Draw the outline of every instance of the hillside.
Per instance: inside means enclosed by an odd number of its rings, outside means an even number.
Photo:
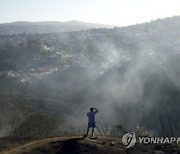
[[[125,149],[123,146],[120,138],[114,138],[106,136],[100,136],[99,135],[97,139],[82,138],[81,136],[66,136],[62,137],[53,137],[49,138],[30,141],[21,145],[16,142],[16,146],[9,142],[3,142],[6,144],[12,144],[11,147],[6,147],[6,149],[0,149],[0,153],[7,154],[33,154],[37,153],[39,154],[44,153],[59,154],[57,153],[68,154],[93,154],[91,153],[98,154],[102,154],[106,153],[119,154],[117,153],[126,154],[128,153],[133,154],[137,154],[142,153],[140,154],[159,153],[178,153],[177,147],[174,145],[169,144],[159,145],[161,144],[154,145],[150,144],[144,145],[143,146],[137,143],[137,145],[130,149]]]
[[[28,22],[22,21],[10,23],[6,23],[0,24],[0,35],[9,34],[27,33],[54,33],[63,32],[78,31],[85,30],[93,28],[111,28],[114,26],[99,24],[91,23],[87,23],[73,20],[72,21],[62,22],[53,21],[35,22]]]
[[[122,125],[125,131],[139,131],[140,128],[147,133],[160,136],[179,136],[179,130],[180,122],[179,118],[180,84],[180,69],[179,65],[180,59],[180,16],[169,18],[161,19],[147,23],[124,27],[108,29],[104,28],[70,32],[66,33],[47,33],[26,34],[28,33],[0,35],[0,104],[0,116],[2,125],[0,125],[0,136],[33,136],[40,137],[48,134],[59,134],[73,132],[78,132],[83,133],[86,128],[86,113],[92,105],[96,107],[100,110],[97,120],[98,126],[109,135],[114,133],[118,136],[122,135],[123,130],[117,130],[116,125]]]

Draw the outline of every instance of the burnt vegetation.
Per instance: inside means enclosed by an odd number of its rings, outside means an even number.
[[[123,136],[121,135],[130,130],[136,131],[141,135],[155,134],[161,136],[179,136],[179,117],[180,85],[180,69],[179,65],[180,59],[180,17],[178,16],[127,27],[107,29],[105,28],[59,33],[17,33],[5,34],[1,33],[0,38],[0,136],[17,136],[36,137],[68,133],[81,134],[85,132],[86,120],[86,112],[89,107],[96,106],[100,112],[97,118],[100,121],[98,125],[101,133],[108,135]]]

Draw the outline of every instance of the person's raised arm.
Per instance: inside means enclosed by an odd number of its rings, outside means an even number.
[[[97,113],[98,112],[98,108],[97,110],[94,106],[93,108],[95,111],[93,112]]]

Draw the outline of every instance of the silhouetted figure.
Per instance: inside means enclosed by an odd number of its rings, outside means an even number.
[[[95,115],[98,111],[96,108],[92,107],[91,109],[90,107],[90,112],[87,113],[88,121],[88,125],[87,132],[85,136],[88,136],[89,130],[91,127],[92,129],[92,131],[91,138],[94,134],[94,128],[96,127],[95,116]],[[93,111],[94,110],[96,111]]]

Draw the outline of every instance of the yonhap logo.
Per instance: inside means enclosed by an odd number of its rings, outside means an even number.
[[[129,132],[131,133],[126,133],[122,138],[122,142],[125,148],[129,148],[135,145],[136,141],[135,133],[133,132]]]
[[[178,143],[176,144],[180,143],[180,137],[168,137],[170,138],[166,137],[161,137],[145,136],[143,137],[142,135],[140,138],[140,136],[136,138],[135,133],[133,132],[129,132],[131,133],[126,133],[122,138],[122,142],[124,146],[126,149],[131,147],[134,146],[137,141],[138,141],[139,144],[153,144],[151,143],[156,144],[165,144],[169,143],[167,144]]]

